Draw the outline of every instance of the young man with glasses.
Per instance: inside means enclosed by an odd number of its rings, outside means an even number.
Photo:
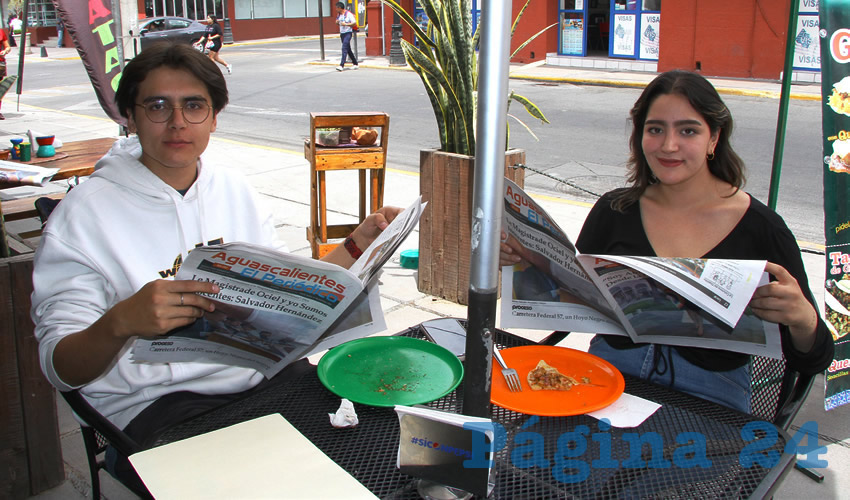
[[[225,80],[215,63],[189,46],[163,43],[148,47],[126,65],[115,96],[118,107],[135,136],[118,140],[107,155],[100,160],[89,180],[72,190],[52,214],[46,226],[35,259],[32,317],[36,326],[42,368],[50,381],[61,391],[78,388],[95,409],[142,444],[168,425],[226,401],[262,382],[263,376],[252,369],[205,363],[134,363],[130,357],[131,340],[137,336],[154,337],[187,325],[214,308],[213,303],[198,293],[218,294],[218,287],[209,283],[172,279],[187,253],[196,246],[241,240],[280,249],[270,212],[262,210],[248,181],[233,170],[204,163],[200,157],[216,128],[218,114],[229,101]],[[386,207],[369,216],[351,235],[359,248],[366,248],[398,213],[398,208]],[[109,469],[127,484],[137,479],[130,465],[113,451],[108,460]],[[355,260],[342,245],[323,259],[349,267]]]

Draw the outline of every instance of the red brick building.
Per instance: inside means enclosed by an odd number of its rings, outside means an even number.
[[[549,64],[588,65],[579,59],[594,59],[594,66],[661,71],[676,68],[697,70],[708,76],[779,79],[783,68],[791,0],[532,0],[512,40],[512,49],[545,27],[555,25],[524,49],[513,61],[523,63],[546,59]],[[235,41],[298,35],[336,34],[334,0],[322,0],[322,16],[320,25],[319,0],[137,0],[140,15],[181,15],[203,19],[208,11],[225,19]],[[364,28],[368,24],[365,46],[367,55],[389,55],[393,11],[378,0],[345,0]],[[798,44],[797,51],[806,52],[795,59],[795,68],[815,79],[819,69],[817,22],[817,0],[800,0],[800,17],[795,34]],[[415,0],[400,0],[401,4],[418,19],[422,17]],[[483,0],[471,0],[473,18],[476,25]],[[519,12],[526,0],[513,0],[513,16]],[[412,39],[411,30],[405,26],[402,33],[406,40]]]

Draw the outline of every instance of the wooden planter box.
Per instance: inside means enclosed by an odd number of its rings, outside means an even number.
[[[471,243],[471,214],[473,187],[474,157],[431,150],[425,150],[420,152],[420,190],[423,200],[429,203],[419,222],[419,255],[418,288],[422,292],[464,305],[468,304]],[[525,150],[510,150],[506,154],[504,175],[520,186],[524,187],[524,169],[515,167],[525,162]]]
[[[37,342],[33,334],[33,325],[30,316],[32,286],[33,254],[24,255],[0,260],[0,401],[0,479],[0,498],[22,499],[35,495],[60,484],[65,479],[55,402],[55,392],[40,370]]]

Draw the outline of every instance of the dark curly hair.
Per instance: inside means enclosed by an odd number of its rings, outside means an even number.
[[[135,104],[138,97],[139,87],[149,73],[158,68],[163,67],[188,71],[205,85],[211,98],[211,106],[215,115],[219,112],[228,104],[228,91],[224,77],[217,65],[206,56],[188,45],[168,42],[158,42],[147,47],[127,64],[124,69],[115,94],[115,101],[122,116],[128,118],[135,113]]]
[[[661,95],[679,95],[685,98],[707,123],[712,134],[719,131],[717,144],[714,151],[714,158],[708,161],[709,170],[715,177],[729,183],[737,189],[741,189],[745,183],[744,163],[731,146],[730,139],[733,128],[733,120],[729,110],[711,83],[702,76],[692,72],[681,70],[670,70],[656,77],[644,90],[630,111],[630,115],[633,126],[630,142],[630,157],[628,163],[629,170],[627,179],[630,186],[620,192],[612,201],[612,208],[621,211],[639,199],[650,184],[656,182],[644,154],[642,143],[645,123],[650,106]]]

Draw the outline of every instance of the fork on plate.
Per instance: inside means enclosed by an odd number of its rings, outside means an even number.
[[[511,392],[522,392],[522,386],[517,371],[507,366],[497,347],[493,346],[493,353],[502,368],[502,374],[506,382],[508,387]]]

